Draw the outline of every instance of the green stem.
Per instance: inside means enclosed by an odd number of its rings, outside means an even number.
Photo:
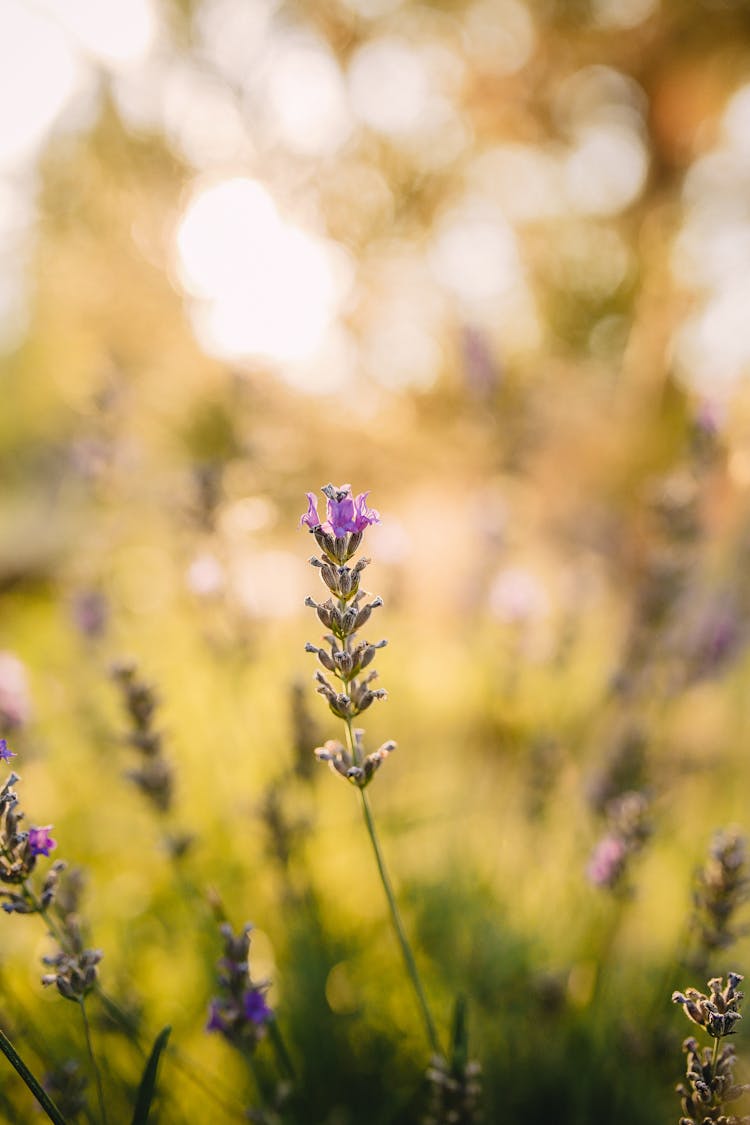
[[[292,1081],[296,1081],[296,1074],[295,1069],[278,1026],[275,1020],[271,1020],[268,1025],[269,1037],[281,1068],[285,1071],[288,1077]]]
[[[431,1048],[435,1054],[441,1054],[440,1046],[434,1021],[430,1011],[411,947],[407,938],[378,838],[371,809],[365,789],[360,789],[365,822],[372,845],[381,881],[388,901],[392,921],[402,952],[406,968],[415,992]]]
[[[442,1054],[435,1024],[429,1007],[413,953],[405,931],[378,838],[372,813],[365,789],[360,788],[364,818],[373,849],[380,877],[388,902],[392,922],[403,956],[407,972],[414,989],[431,1049],[436,1056]],[[345,721],[348,749],[356,766],[362,765],[353,733],[351,716],[346,716]],[[352,677],[339,676],[343,682],[344,692],[349,696]],[[343,639],[344,649],[349,651],[352,638],[352,634]],[[339,598],[339,607],[343,613],[346,607],[346,599]]]
[[[104,1097],[100,1071],[93,1051],[89,1023],[85,1006],[85,1000],[82,996],[79,1001],[83,1024],[87,1051],[91,1065],[95,1078],[100,1116],[102,1125],[106,1125],[107,1121]]]
[[[18,1054],[7,1036],[0,1029],[0,1049],[25,1083],[49,1118],[56,1125],[67,1125],[66,1120],[39,1082],[25,1064]]]
[[[253,1079],[257,1089],[259,1103],[258,1107],[262,1113],[267,1106],[268,1100],[267,1093],[256,1058],[252,1047],[242,1051],[248,1062],[249,1068],[253,1076]]]

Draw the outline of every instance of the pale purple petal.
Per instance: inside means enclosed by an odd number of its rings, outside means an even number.
[[[49,856],[51,850],[56,847],[56,841],[50,837],[50,831],[52,825],[42,827],[34,827],[30,828],[28,836],[29,848],[32,856],[36,856],[40,855]]]
[[[380,522],[380,516],[378,511],[368,507],[366,502],[370,491],[359,494],[356,498],[355,503],[354,530],[358,532],[364,531],[366,527]]]
[[[305,525],[312,530],[321,526],[321,521],[319,517],[317,509],[316,498],[313,493],[307,492],[308,506],[308,511],[300,517],[300,523]]]
[[[334,499],[328,499],[328,522],[335,538],[340,538],[348,533],[356,530],[355,521],[355,507],[353,498],[349,495],[340,500]]]

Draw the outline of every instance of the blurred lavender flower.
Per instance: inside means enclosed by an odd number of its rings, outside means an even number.
[[[649,802],[643,793],[633,791],[625,793],[609,802],[606,809],[607,830],[595,847],[587,866],[587,875],[592,884],[600,888],[627,893],[629,889],[626,880],[631,859],[641,851],[651,832],[648,816]]]
[[[56,919],[54,933],[59,945],[58,953],[42,958],[44,964],[52,970],[42,977],[42,984],[46,987],[55,985],[60,995],[67,999],[80,1002],[95,988],[98,980],[98,966],[103,956],[102,950],[87,947],[81,917],[81,900],[84,882],[83,874],[78,868],[67,872],[62,876],[54,904]]]
[[[3,650],[0,654],[0,729],[6,733],[16,730],[26,725],[30,720],[32,712],[26,669],[22,662],[13,654]]]
[[[746,837],[736,828],[731,827],[716,833],[712,840],[706,861],[696,874],[693,892],[693,910],[691,928],[697,940],[697,949],[689,963],[699,971],[704,970],[711,956],[718,950],[725,950],[747,932],[747,927],[737,927],[735,917],[737,910],[747,901],[750,889],[750,879]]]
[[[219,1032],[236,1047],[246,1046],[253,1049],[265,1034],[268,1023],[274,1019],[274,1014],[264,998],[270,982],[254,982],[251,976],[248,959],[252,926],[248,923],[239,934],[234,934],[230,925],[224,922],[220,928],[224,943],[224,955],[218,963],[220,995],[211,1001],[206,1030]]]
[[[171,764],[163,752],[163,735],[155,726],[155,717],[158,705],[158,698],[152,686],[140,678],[133,663],[125,661],[115,664],[111,671],[112,678],[120,689],[124,706],[130,723],[130,730],[126,736],[126,741],[141,754],[141,766],[129,771],[128,776],[160,812],[166,812],[170,808],[173,797],[174,776]]]
[[[463,370],[467,391],[474,397],[481,400],[490,399],[501,384],[501,368],[492,353],[490,343],[485,332],[473,325],[464,325],[461,334],[461,355],[463,362]]]
[[[626,843],[619,836],[609,833],[599,840],[592,854],[587,866],[587,875],[590,882],[597,887],[612,888],[617,884],[623,875],[628,853]]]
[[[9,750],[6,739],[2,739],[0,739],[0,761],[8,761],[17,755]]]
[[[109,604],[107,598],[101,591],[91,589],[77,592],[73,598],[71,608],[72,619],[75,626],[82,636],[91,640],[100,639],[106,631],[109,618]]]
[[[74,1060],[69,1060],[46,1075],[43,1084],[44,1088],[52,1097],[57,1107],[66,1119],[73,1120],[87,1109],[86,1089],[88,1084],[86,1076],[82,1073],[79,1063]]]

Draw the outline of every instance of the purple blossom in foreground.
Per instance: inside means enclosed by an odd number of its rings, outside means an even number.
[[[273,1012],[266,1002],[263,992],[258,989],[251,989],[245,993],[243,1006],[244,1014],[246,1019],[257,1026],[259,1026],[273,1019]]]
[[[9,750],[6,739],[0,739],[0,761],[9,761],[11,758],[17,755]]]
[[[345,484],[338,487],[328,484],[321,490],[327,499],[326,522],[322,521],[318,512],[316,499],[314,493],[307,493],[308,511],[301,516],[300,523],[307,526],[311,531],[321,530],[335,538],[342,538],[350,533],[355,534],[362,533],[368,526],[380,522],[379,512],[367,506],[368,492],[360,493],[355,498],[352,494],[351,485]]]
[[[30,828],[28,838],[29,849],[32,856],[36,856],[43,855],[48,857],[51,850],[57,846],[56,842],[50,835],[50,830],[53,826],[49,825],[44,827],[34,827]]]

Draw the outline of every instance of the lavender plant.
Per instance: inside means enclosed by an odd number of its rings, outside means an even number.
[[[220,932],[224,946],[224,953],[218,964],[218,994],[211,1000],[206,1031],[220,1033],[245,1059],[253,1076],[261,1106],[251,1112],[251,1119],[259,1125],[273,1125],[289,1096],[294,1071],[276,1022],[275,1014],[266,999],[270,981],[253,979],[249,960],[251,924],[247,924],[237,934],[225,919],[221,904],[215,900],[214,907],[220,922]],[[283,1078],[269,1087],[256,1063],[255,1055],[258,1045],[268,1035],[271,1040]]]
[[[327,630],[324,648],[307,643],[306,650],[316,655],[321,665],[339,684],[333,684],[320,669],[315,674],[319,692],[325,699],[332,714],[344,723],[345,743],[329,739],[314,754],[359,791],[363,816],[407,972],[413,987],[429,1044],[434,1056],[442,1057],[437,1030],[401,916],[376,829],[367,789],[379,768],[396,747],[395,741],[387,741],[374,751],[366,752],[363,729],[354,726],[354,721],[375,702],[386,698],[386,691],[371,686],[376,676],[374,669],[364,674],[386,641],[373,642],[358,639],[359,630],[368,622],[373,611],[382,605],[381,597],[371,599],[361,587],[362,574],[371,560],[361,557],[352,567],[348,565],[360,547],[365,529],[381,521],[379,513],[367,505],[368,492],[353,497],[350,484],[336,486],[329,484],[322,488],[327,504],[325,522],[319,517],[315,495],[307,493],[308,509],[300,521],[315,538],[321,554],[310,559],[311,565],[318,569],[330,596],[322,603],[308,597],[305,604],[314,608],[320,621]]]
[[[731,1044],[722,1044],[722,1040],[736,1032],[736,1025],[741,1018],[740,1007],[744,995],[737,987],[743,978],[739,973],[729,972],[726,987],[722,978],[714,978],[708,981],[709,995],[692,988],[672,993],[672,1000],[682,1006],[688,1019],[703,1029],[713,1041],[713,1046],[701,1048],[697,1040],[692,1036],[685,1040],[683,1047],[687,1057],[686,1080],[676,1088],[681,1097],[683,1114],[678,1125],[749,1125],[750,1116],[739,1117],[726,1112],[726,1106],[750,1090],[750,1086],[734,1083],[735,1052]]]
[[[0,881],[14,890],[0,890],[3,910],[9,914],[39,914],[58,947],[57,952],[42,959],[50,971],[41,978],[44,986],[55,985],[61,996],[77,1004],[81,1015],[87,1051],[95,1081],[102,1125],[106,1124],[106,1111],[101,1078],[92,1044],[86,1001],[96,984],[102,951],[86,947],[78,909],[78,893],[69,888],[67,896],[57,901],[60,879],[67,865],[59,859],[53,862],[40,880],[38,868],[39,858],[48,858],[57,845],[51,834],[52,825],[21,827],[26,816],[21,809],[15,785],[21,778],[12,771],[0,792]],[[14,756],[4,739],[0,741],[0,759],[7,761]]]
[[[8,914],[39,915],[57,947],[54,953],[43,956],[42,961],[48,971],[40,979],[45,988],[54,986],[61,997],[79,1006],[90,1071],[94,1075],[100,1125],[107,1125],[107,1105],[99,1066],[94,1051],[86,1001],[96,991],[109,1009],[117,1010],[117,1005],[101,991],[98,968],[103,951],[88,946],[80,909],[83,878],[81,870],[68,871],[65,861],[55,860],[42,872],[39,861],[50,858],[58,843],[51,835],[53,825],[22,827],[25,819],[15,787],[20,777],[12,771],[0,791],[0,882],[10,889],[0,889],[3,911]],[[85,1098],[86,1079],[74,1061],[51,1073],[44,1087],[29,1069],[7,1037],[0,1030],[0,1049],[31,1091],[46,1114],[57,1125],[66,1125],[66,1115],[73,1117],[86,1107]],[[155,1090],[157,1065],[171,1029],[166,1028],[158,1035],[146,1064],[136,1098],[133,1125],[146,1125]],[[16,756],[9,748],[5,739],[0,739],[0,760],[6,762]],[[59,1095],[60,1106],[52,1098],[52,1093]]]

